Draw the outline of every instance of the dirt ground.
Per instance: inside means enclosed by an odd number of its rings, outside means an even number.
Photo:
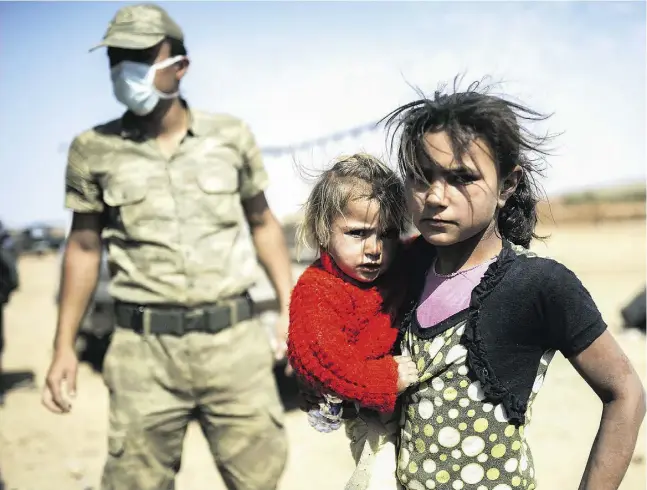
[[[63,417],[49,413],[40,405],[40,392],[50,357],[55,321],[54,293],[58,274],[56,257],[25,258],[20,265],[22,286],[6,310],[6,325],[5,384],[12,385],[6,397],[6,405],[0,409],[0,468],[8,490],[71,490],[97,487],[106,448],[107,396],[100,376],[84,365],[80,368],[78,398],[72,414]],[[611,224],[571,225],[542,230],[553,234],[546,244],[537,244],[534,249],[561,261],[576,272],[590,291],[618,340],[645,380],[645,341],[641,333],[621,330],[619,310],[644,286],[646,238],[644,220]],[[549,370],[547,381],[537,399],[529,436],[535,459],[540,490],[576,489],[599,421],[601,406],[596,397],[565,360],[558,354]],[[279,490],[340,490],[353,467],[343,432],[319,434],[308,427],[304,414],[296,409],[287,413],[287,426],[291,447],[289,462]],[[186,439],[183,463],[177,486],[178,490],[223,489],[198,428],[191,427]],[[626,490],[645,488],[645,442],[644,427],[633,460],[621,489]],[[28,382],[32,374],[35,381],[33,385]]]

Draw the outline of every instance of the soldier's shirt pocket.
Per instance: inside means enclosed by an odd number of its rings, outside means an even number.
[[[197,186],[201,190],[202,210],[207,217],[215,219],[219,224],[236,224],[239,220],[239,207],[240,203],[239,192],[239,176],[238,171],[234,166],[222,165],[218,165],[199,171],[196,176]]]
[[[109,207],[108,213],[112,226],[118,227],[122,227],[126,230],[130,230],[142,220],[146,218],[146,209],[145,202],[148,190],[144,182],[131,182],[117,181],[110,183],[104,190],[104,201]]]

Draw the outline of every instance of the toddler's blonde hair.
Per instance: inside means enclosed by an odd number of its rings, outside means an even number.
[[[378,158],[365,153],[357,153],[352,155],[339,157],[330,168],[322,173],[315,183],[303,208],[303,218],[297,230],[297,247],[305,246],[316,250],[320,248],[327,249],[330,242],[333,221],[344,212],[350,201],[363,199],[376,200],[379,207],[379,223],[380,231],[393,230],[403,233],[407,227],[407,212],[403,185],[397,174]]]

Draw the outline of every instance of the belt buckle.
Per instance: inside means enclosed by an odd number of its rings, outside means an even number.
[[[132,310],[131,315],[131,324],[134,331],[139,332],[144,332],[144,320],[145,306],[139,305]]]
[[[205,321],[208,325],[206,327],[207,331],[213,333],[217,333],[233,324],[231,323],[232,317],[232,306],[226,302],[217,306],[216,306],[205,311]]]
[[[205,330],[204,324],[206,315],[206,310],[203,308],[197,308],[195,309],[190,309],[183,314],[182,323],[182,327],[184,332],[188,332],[203,331]]]

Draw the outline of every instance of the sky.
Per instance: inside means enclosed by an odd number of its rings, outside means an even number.
[[[645,2],[466,2],[164,2],[160,3],[183,28],[191,64],[181,90],[191,105],[202,110],[233,114],[249,123],[261,148],[287,148],[282,154],[267,152],[265,160],[271,181],[267,194],[271,207],[279,217],[297,212],[311,184],[295,171],[295,164],[318,171],[340,154],[364,150],[389,159],[382,127],[294,152],[289,147],[379,120],[394,108],[417,97],[413,86],[432,94],[439,84],[462,72],[466,83],[487,76],[502,83],[498,91],[554,116],[537,129],[563,133],[554,143],[556,149],[542,182],[548,195],[645,179],[646,143],[646,105]],[[38,222],[69,223],[69,212],[63,208],[64,176],[68,145],[74,136],[95,125],[119,116],[124,108],[113,98],[105,50],[87,51],[100,40],[116,10],[128,2],[0,2],[0,87],[2,142],[0,146],[0,217],[9,227]]]

